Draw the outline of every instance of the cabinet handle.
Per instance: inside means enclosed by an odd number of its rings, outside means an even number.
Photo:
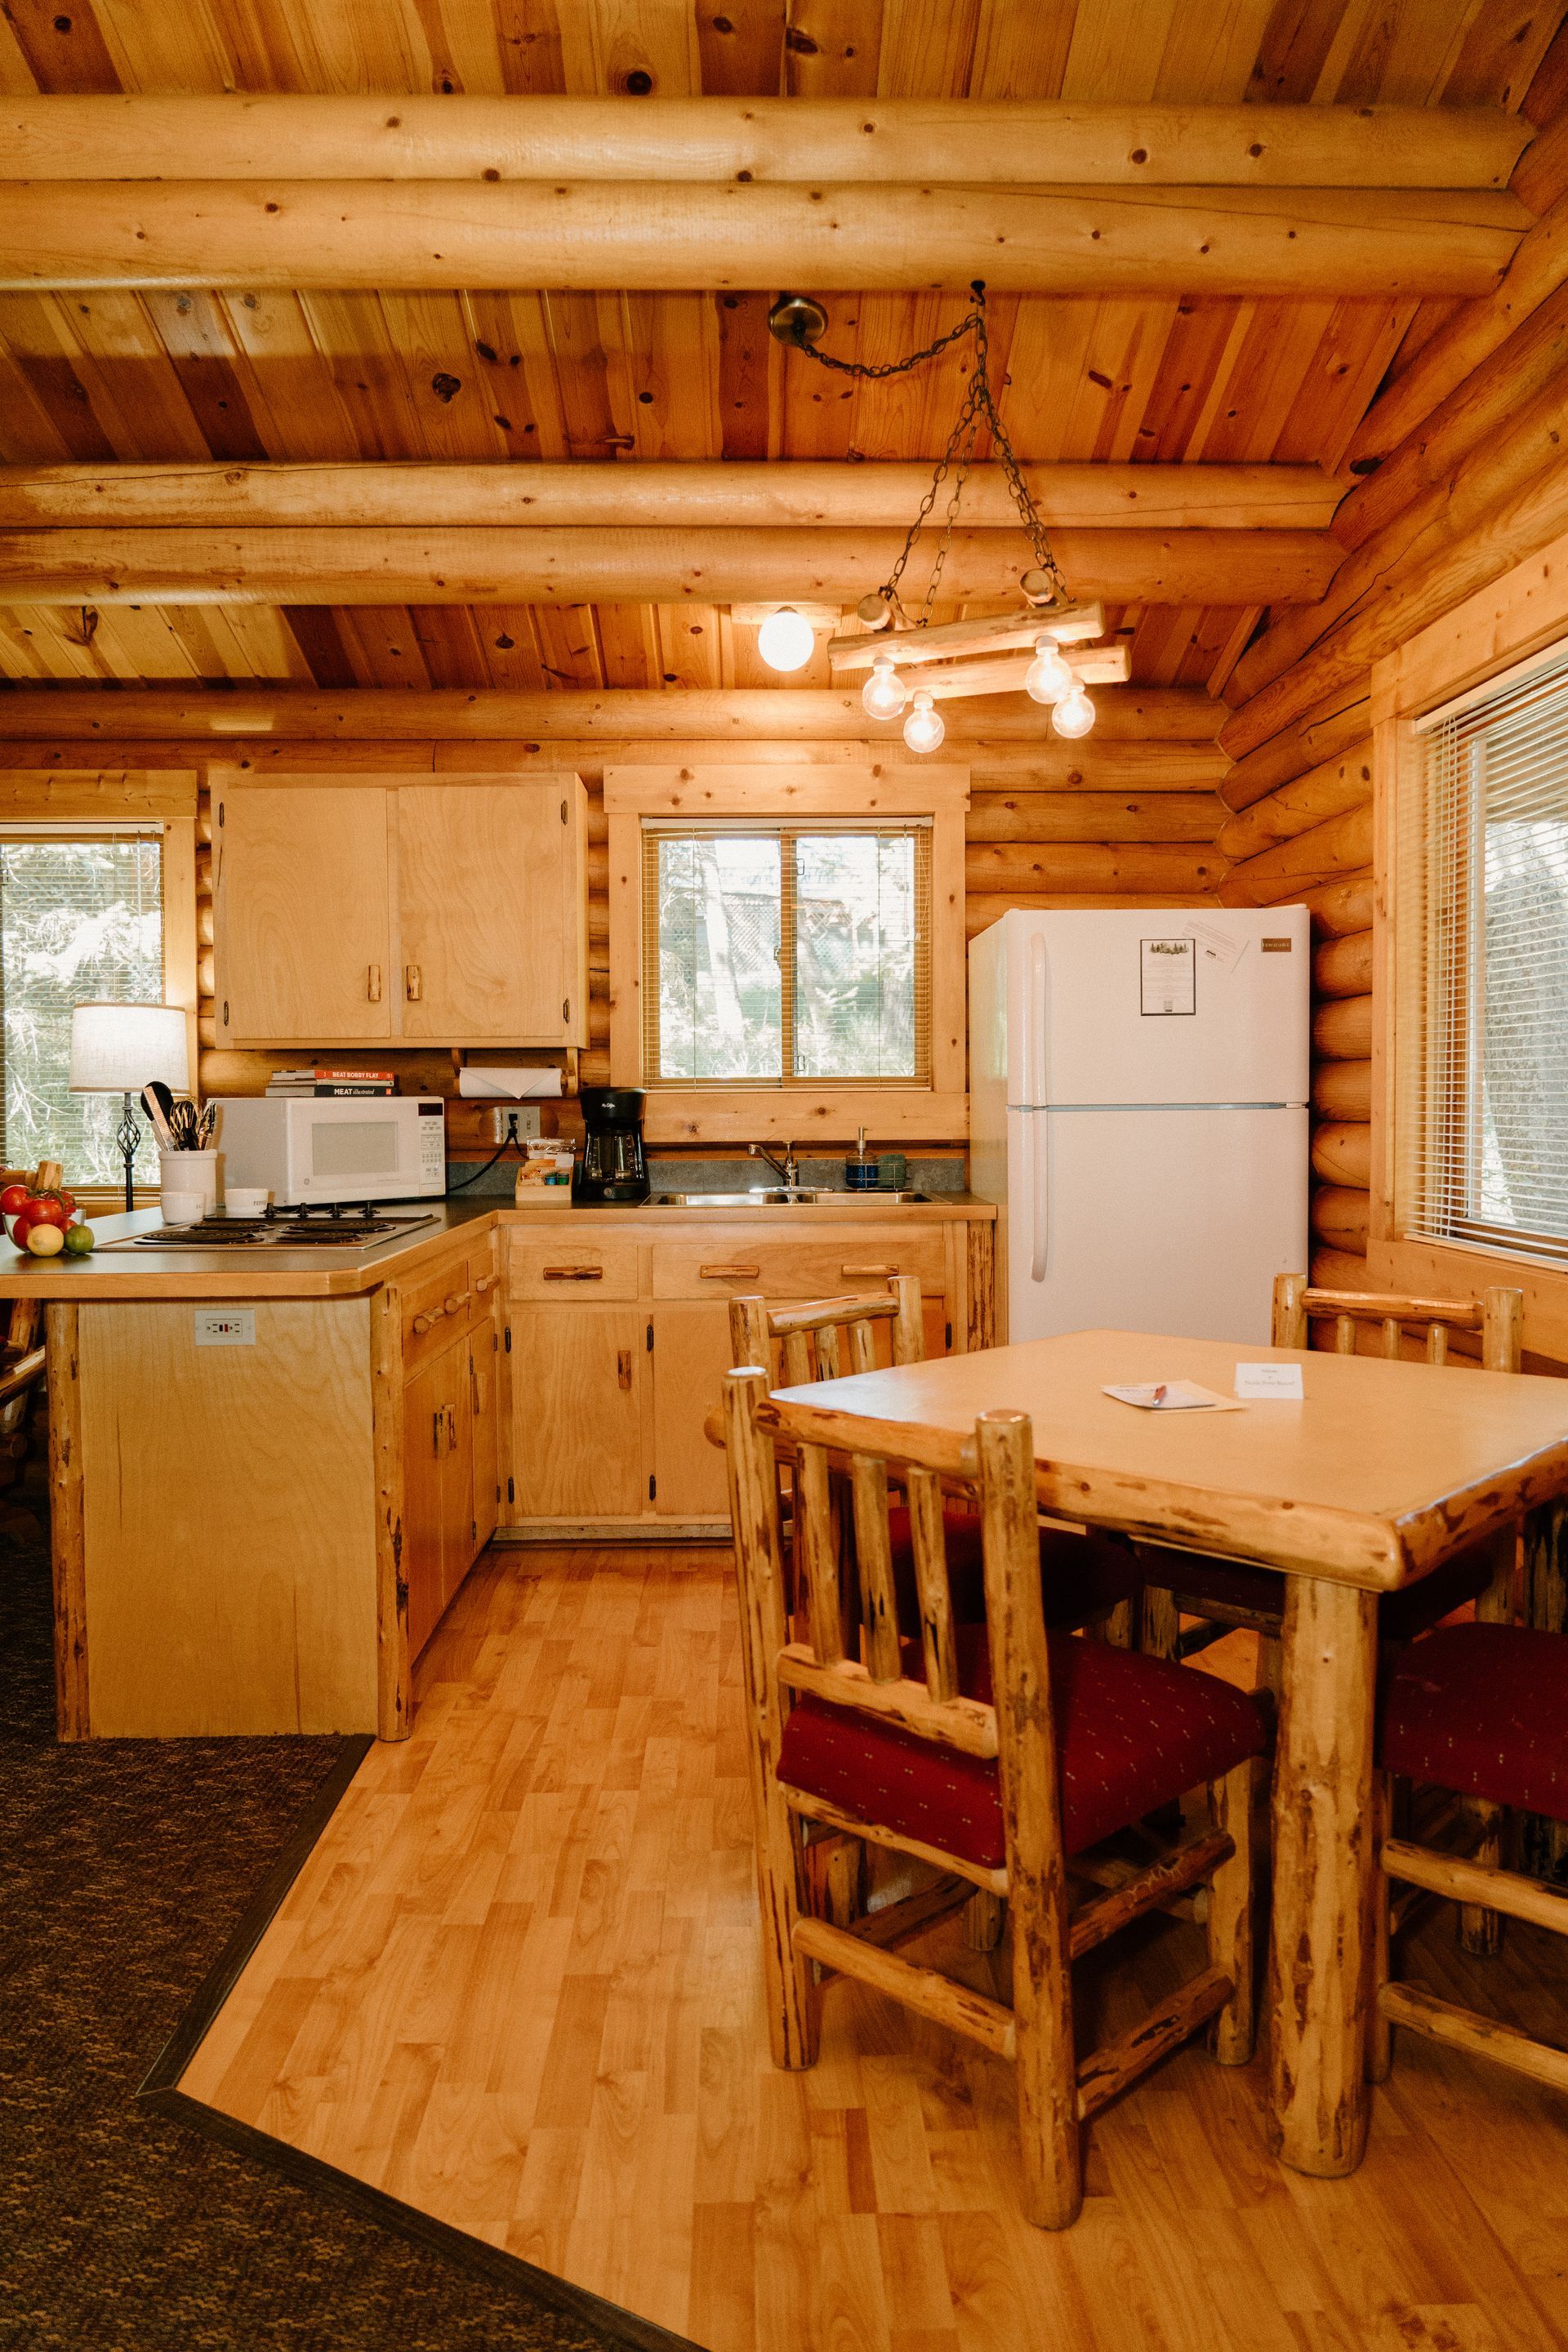
[[[421,968],[416,964],[408,964],[405,970],[405,999],[410,1002],[419,1002],[422,992],[422,982]]]
[[[543,1268],[544,1280],[573,1281],[588,1281],[603,1279],[604,1269],[600,1266],[557,1266]]]
[[[616,1363],[618,1386],[624,1391],[630,1391],[632,1385],[632,1352],[628,1349],[617,1350]]]
[[[479,1297],[485,1296],[492,1286],[495,1278],[493,1276],[487,1275],[477,1277],[474,1286],[475,1291]]]
[[[458,1314],[473,1294],[469,1290],[458,1294],[448,1295],[445,1301],[444,1310],[447,1314],[453,1315]]]
[[[441,1441],[444,1420],[444,1409],[437,1408],[433,1414],[433,1454],[438,1458],[441,1451]]]
[[[452,1409],[448,1407],[444,1410],[447,1433],[447,1450],[449,1454],[458,1451],[458,1436],[456,1416]]]
[[[890,1277],[898,1275],[900,1270],[897,1264],[843,1264],[841,1267],[841,1276],[846,1277]]]
[[[760,1267],[755,1265],[734,1265],[715,1264],[700,1265],[699,1274],[701,1278],[715,1279],[760,1278]]]
[[[413,1319],[411,1329],[416,1335],[421,1336],[434,1327],[435,1323],[444,1316],[445,1308],[437,1307],[416,1315]]]
[[[368,964],[366,984],[367,1001],[377,1003],[382,1000],[383,987],[382,967],[377,963]]]

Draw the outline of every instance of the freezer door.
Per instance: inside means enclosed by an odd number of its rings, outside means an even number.
[[[1003,919],[1007,1103],[1013,1108],[1067,1104],[1300,1103],[1310,1097],[1310,933],[1306,908],[1205,908],[1015,912]]]
[[[1009,1111],[1008,1338],[1015,1342],[1088,1328],[1110,1328],[1261,1343],[1268,1341],[1273,1276],[1307,1269],[1308,1112],[1301,1107],[1269,1111],[1210,1109]]]

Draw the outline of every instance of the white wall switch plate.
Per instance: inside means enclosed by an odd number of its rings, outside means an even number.
[[[194,1337],[196,1347],[236,1346],[254,1346],[256,1342],[255,1308],[195,1308],[194,1315]]]

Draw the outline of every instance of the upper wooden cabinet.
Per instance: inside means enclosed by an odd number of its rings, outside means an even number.
[[[215,937],[218,1038],[228,1046],[407,1043],[557,1047],[587,1043],[585,796],[578,776],[560,773],[500,782],[453,776],[437,786],[385,778],[340,785],[285,778],[261,784],[214,776]]]

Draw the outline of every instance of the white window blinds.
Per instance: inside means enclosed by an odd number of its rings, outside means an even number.
[[[1568,649],[1560,647],[1417,724],[1415,758],[1405,764],[1396,819],[1397,1116],[1396,1215],[1403,1233],[1568,1263]]]

